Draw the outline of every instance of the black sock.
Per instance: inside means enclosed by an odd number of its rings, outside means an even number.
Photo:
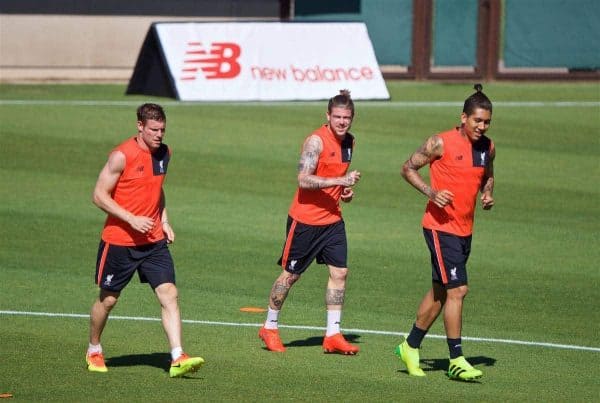
[[[411,331],[406,340],[409,346],[413,348],[420,348],[422,341],[424,338],[428,330],[423,330],[417,327],[414,323]]]
[[[461,343],[461,338],[451,339],[452,338],[447,338],[447,342],[449,350],[450,358],[453,359],[459,357],[463,355]]]

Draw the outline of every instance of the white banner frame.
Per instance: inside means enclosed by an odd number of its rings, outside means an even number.
[[[360,22],[166,22],[153,24],[163,59],[177,98],[186,101],[286,101],[327,99],[339,93],[339,89],[349,89],[354,100],[390,99],[365,24]]]

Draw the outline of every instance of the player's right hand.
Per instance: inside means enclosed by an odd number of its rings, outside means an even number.
[[[438,206],[438,207],[442,208],[452,203],[454,196],[454,194],[448,190],[443,189],[445,190],[436,191],[434,196],[435,197],[431,198],[432,202]]]
[[[153,219],[149,217],[141,216],[133,216],[129,223],[132,228],[138,232],[145,234],[151,231],[155,224]]]

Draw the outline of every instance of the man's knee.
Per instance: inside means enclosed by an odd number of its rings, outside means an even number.
[[[465,298],[468,292],[468,286],[466,285],[462,285],[457,287],[451,288],[447,290],[447,297],[451,299],[459,299],[461,300]]]
[[[300,279],[300,274],[291,273],[285,270],[283,270],[280,275],[276,281],[277,283],[284,284],[289,287],[290,287],[296,282]]]
[[[156,295],[160,302],[162,306],[172,303],[177,302],[178,295],[178,291],[174,283],[164,283],[156,287],[155,291]]]
[[[348,275],[348,268],[338,268],[340,267],[329,266],[329,274],[331,279],[335,281],[345,281]]]
[[[98,300],[99,302],[105,310],[106,312],[110,312],[114,307],[118,301],[118,300],[120,293],[116,292],[101,290],[100,293]]]

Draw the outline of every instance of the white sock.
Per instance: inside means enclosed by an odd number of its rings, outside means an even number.
[[[89,343],[87,352],[89,356],[89,354],[98,353],[102,353],[102,348],[101,344],[95,345],[91,343]]]
[[[327,310],[327,325],[326,336],[331,336],[337,333],[340,333],[341,311],[337,311]]]
[[[172,349],[171,354],[172,360],[174,361],[176,360],[182,355],[183,351],[182,347],[177,347]]]
[[[269,307],[268,306],[268,311],[266,320],[264,326],[267,329],[278,329],[278,318],[280,311],[278,310],[274,310]]]

